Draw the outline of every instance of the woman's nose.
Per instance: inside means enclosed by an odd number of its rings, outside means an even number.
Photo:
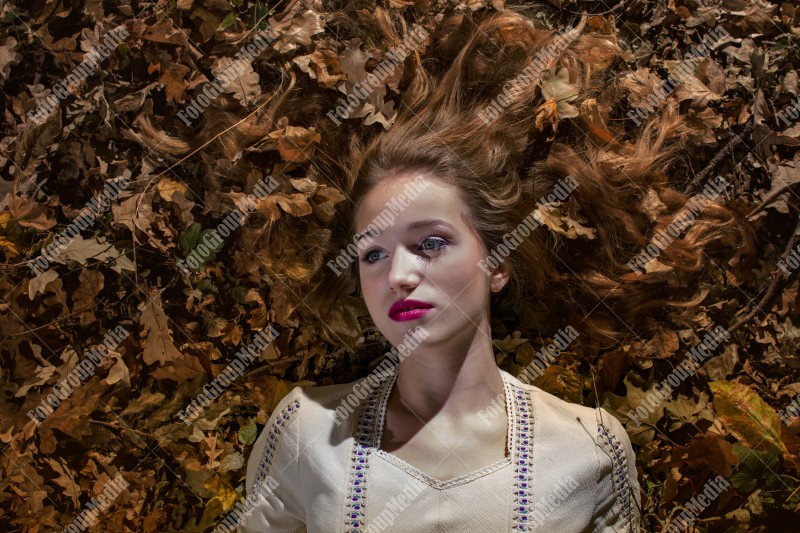
[[[388,276],[388,281],[390,289],[397,291],[400,288],[411,288],[416,287],[420,279],[419,266],[415,255],[402,247],[398,247],[395,251],[394,255],[391,259],[391,264]]]

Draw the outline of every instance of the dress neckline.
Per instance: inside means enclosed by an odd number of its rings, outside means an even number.
[[[382,431],[386,403],[390,389],[397,375],[397,370],[393,364],[391,369],[384,367],[367,382],[370,391],[367,395],[357,418],[357,426],[349,463],[348,490],[345,500],[346,519],[345,524],[347,533],[362,533],[366,527],[367,483],[370,457],[374,455],[385,460],[430,487],[439,490],[461,485],[488,474],[491,469],[500,470],[510,463],[513,485],[512,519],[514,531],[529,531],[529,521],[535,494],[533,489],[534,451],[533,441],[534,427],[534,406],[532,390],[521,385],[514,377],[498,367],[504,382],[509,435],[508,440],[510,457],[471,473],[444,481],[435,479],[404,461],[389,453],[379,449],[379,438]]]
[[[383,386],[379,388],[377,402],[378,411],[370,445],[372,453],[384,459],[433,488],[441,490],[464,484],[489,474],[506,466],[512,464],[514,457],[514,448],[516,423],[514,403],[515,395],[511,388],[507,373],[497,367],[503,381],[503,387],[505,399],[504,403],[507,416],[507,435],[506,442],[508,453],[504,458],[475,470],[446,480],[437,479],[390,452],[381,449],[380,445],[384,427],[385,415],[389,396],[399,374],[399,363],[384,382]]]

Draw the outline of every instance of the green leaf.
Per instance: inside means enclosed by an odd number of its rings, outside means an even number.
[[[247,301],[245,299],[249,291],[248,287],[240,286],[236,286],[230,290],[230,296],[236,303],[244,305]]]
[[[238,438],[241,443],[247,446],[252,445],[257,438],[258,433],[256,424],[254,420],[251,420],[248,424],[241,427],[238,433]]]
[[[258,20],[258,29],[263,29],[268,26],[268,22],[266,19],[266,15],[269,14],[270,9],[268,4],[262,4],[264,5],[258,4],[254,7],[254,16],[250,18],[250,24]]]
[[[216,230],[212,228],[211,229],[207,229],[200,232],[199,241],[200,243],[213,242],[212,236],[216,234]],[[213,248],[209,246],[210,254],[203,259],[207,260],[211,259],[215,259],[217,253],[223,248],[225,243],[223,239],[220,238],[218,244]]]
[[[714,410],[732,434],[741,442],[750,448],[771,451],[786,454],[787,450],[780,438],[780,420],[774,409],[767,404],[748,386],[738,382],[726,381],[718,381],[709,383],[713,396]]]
[[[734,474],[730,478],[731,483],[741,492],[748,493],[754,491],[757,487],[766,485],[768,480],[776,480],[777,478],[774,472],[778,467],[779,460],[777,454],[770,452],[761,452],[750,449],[736,442],[734,448],[735,452],[741,459]]]
[[[121,67],[123,69],[129,65],[131,61],[130,54],[130,49],[124,41],[118,45],[117,50],[118,53],[122,59]]]
[[[190,251],[196,246],[199,241],[200,237],[201,225],[198,223],[194,223],[180,235],[179,239],[181,246],[184,250]]]
[[[778,51],[784,49],[788,47],[788,39],[782,39],[778,41],[777,41],[773,47],[772,48],[773,51]]]
[[[216,31],[220,31],[224,30],[235,22],[238,16],[238,13],[234,11],[225,16],[223,20],[216,29]]]

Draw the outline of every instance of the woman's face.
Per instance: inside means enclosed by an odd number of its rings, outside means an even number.
[[[509,277],[499,269],[489,278],[478,265],[487,255],[484,245],[462,217],[462,207],[455,189],[437,180],[428,178],[417,171],[397,175],[375,187],[363,198],[356,214],[356,234],[363,234],[372,222],[379,228],[384,225],[377,221],[382,211],[392,213],[386,205],[410,190],[418,193],[395,217],[394,221],[376,236],[369,235],[359,240],[359,278],[366,305],[376,325],[393,346],[397,346],[409,330],[422,325],[430,335],[424,342],[432,344],[450,339],[461,338],[471,330],[480,329],[488,333],[488,313],[490,293],[501,290]],[[424,312],[389,313],[394,303],[406,299],[421,301],[431,306]],[[413,180],[418,184],[416,188],[405,186]]]

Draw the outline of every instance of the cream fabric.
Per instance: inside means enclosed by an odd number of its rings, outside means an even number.
[[[303,532],[338,533],[364,531],[369,533],[472,532],[536,531],[560,533],[590,531],[639,532],[640,496],[632,447],[623,426],[609,412],[566,402],[499,369],[504,381],[509,428],[508,440],[510,457],[471,473],[445,482],[434,479],[392,454],[378,449],[386,401],[397,376],[396,369],[381,379],[365,378],[347,384],[293,389],[276,408],[254,446],[246,470],[247,505],[240,517],[240,532]]]

